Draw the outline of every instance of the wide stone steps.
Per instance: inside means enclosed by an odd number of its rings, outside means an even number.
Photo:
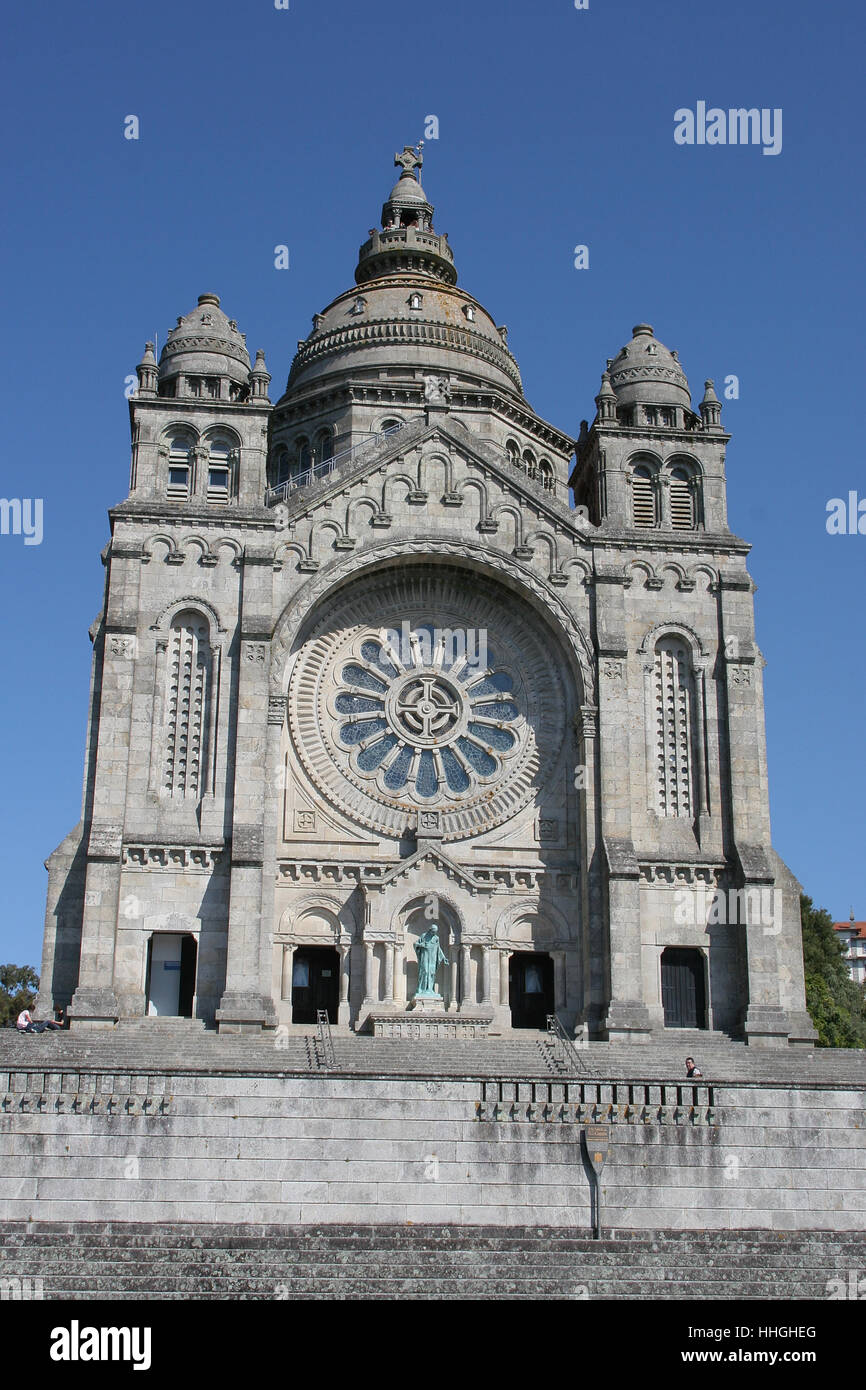
[[[633,1298],[638,1299],[826,1299],[829,1279],[845,1279],[866,1260],[866,1235],[825,1232],[774,1233],[763,1231],[623,1233],[594,1242],[588,1235],[556,1229],[428,1226],[374,1227],[276,1227],[251,1229],[242,1226],[22,1224],[0,1222],[0,1278],[43,1279],[43,1297],[50,1299],[451,1299]]]
[[[694,1053],[705,1082],[753,1081],[784,1085],[806,1082],[866,1085],[866,1050],[806,1049],[762,1049],[713,1039],[701,1047],[669,1042],[631,1045],[596,1043],[577,1049],[577,1063],[562,1059],[544,1033],[529,1033],[519,1038],[400,1040],[334,1036],[335,1075],[497,1078],[685,1081],[684,1056]],[[218,1035],[195,1025],[180,1034],[176,1028],[143,1023],[96,1035],[61,1033],[19,1036],[10,1030],[0,1031],[0,1069],[104,1070],[243,1072],[306,1074],[324,1072],[316,1039],[310,1036]]]

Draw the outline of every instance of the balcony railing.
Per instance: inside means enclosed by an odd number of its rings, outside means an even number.
[[[272,506],[286,499],[293,492],[331,474],[338,465],[347,462],[358,452],[395,434],[405,427],[405,422],[401,422],[386,430],[376,433],[371,433],[369,437],[327,459],[314,464],[294,476],[266,490],[265,505]]]

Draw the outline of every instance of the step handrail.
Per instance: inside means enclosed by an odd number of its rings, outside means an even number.
[[[329,1017],[326,1010],[317,1010],[317,1023],[318,1037],[317,1059],[321,1069],[335,1068],[336,1062]]]
[[[562,1058],[566,1065],[571,1067],[576,1075],[586,1077],[588,1073],[584,1060],[578,1052],[557,1014],[553,1013],[547,1015],[547,1030],[555,1055],[563,1054]]]

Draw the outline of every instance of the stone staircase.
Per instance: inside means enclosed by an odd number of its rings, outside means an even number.
[[[272,1227],[89,1223],[20,1223],[0,1222],[0,1287],[8,1291],[17,1281],[40,1279],[44,1299],[258,1299],[262,1300],[439,1299],[627,1299],[827,1300],[831,1279],[850,1285],[850,1271],[866,1272],[866,1235],[827,1232],[701,1231],[618,1232],[615,1238],[591,1239],[588,1234],[559,1228],[427,1225]]]
[[[766,1084],[866,1084],[866,1050],[749,1047],[708,1034],[690,1034],[645,1044],[593,1043],[577,1049],[577,1065],[564,1064],[545,1033],[526,1031],[518,1035],[479,1039],[396,1040],[334,1033],[335,1075],[400,1077],[541,1078],[624,1080],[685,1080],[684,1056],[694,1054],[706,1082],[762,1082]],[[136,1020],[104,1033],[67,1032],[21,1035],[10,1029],[0,1031],[0,1069],[103,1070],[309,1074],[323,1069],[313,1037],[301,1035],[219,1035],[197,1020]]]

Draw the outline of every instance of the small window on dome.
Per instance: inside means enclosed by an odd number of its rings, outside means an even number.
[[[366,309],[366,301],[363,296],[357,296],[354,301],[350,311],[351,315],[356,315],[364,313]]]
[[[411,310],[421,310],[423,301],[421,293],[413,292],[409,297],[408,303]]]
[[[473,323],[475,320],[475,308],[471,305],[466,304],[462,306],[462,311],[468,321]]]

